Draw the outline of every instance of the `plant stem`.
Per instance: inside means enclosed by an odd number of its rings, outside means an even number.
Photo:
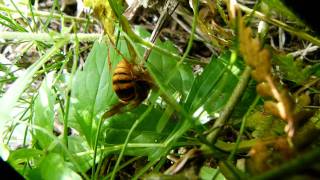
[[[302,170],[310,168],[313,164],[318,163],[320,159],[320,150],[319,148],[315,148],[315,149],[307,153],[288,162],[261,175],[254,178],[252,178],[256,180],[271,179],[291,178],[287,175],[291,175],[295,172],[298,172]]]
[[[79,41],[80,42],[90,42],[94,41],[98,39],[103,35],[99,34],[88,34],[84,33],[70,34],[59,34],[59,33],[52,35],[48,33],[39,33],[19,32],[1,32],[0,35],[0,39],[8,40],[12,40],[31,41],[35,41],[48,42],[53,44],[56,41],[54,40],[65,39],[70,39],[70,41],[75,41],[76,37]]]
[[[309,34],[305,32],[298,29],[296,29],[288,25],[283,22],[273,18],[268,17],[262,13],[257,11],[255,11],[243,5],[239,4],[237,4],[241,10],[247,13],[253,13],[254,16],[264,21],[279,27],[283,29],[292,34],[296,35],[301,38],[309,41],[315,45],[320,46],[320,40],[314,36],[312,36]]]
[[[150,113],[153,108],[153,106],[149,106],[147,110],[135,121],[130,130],[128,133],[128,134],[125,140],[124,145],[122,148],[116,163],[112,172],[111,179],[115,179],[116,171],[120,169],[118,168],[121,160],[124,154],[124,152],[129,141],[131,137],[131,135],[140,122]]]
[[[246,67],[233,93],[227,103],[221,114],[221,116],[216,120],[214,124],[210,130],[210,132],[207,137],[207,139],[210,143],[214,143],[215,142],[221,126],[223,126],[231,114],[236,104],[240,98],[248,84],[250,78],[251,68],[252,67],[247,66]]]
[[[28,17],[33,16],[31,15],[42,17],[44,18],[51,17],[58,19],[62,18],[62,17],[67,21],[71,21],[75,20],[79,22],[87,22],[87,19],[78,17],[71,16],[67,15],[63,15],[54,13],[51,14],[50,12],[40,11],[35,10],[31,11],[26,11],[22,10],[20,11],[24,14],[27,14]],[[0,5],[0,11],[10,12],[11,13],[20,13],[17,10],[10,8],[4,5]]]
[[[256,97],[253,103],[252,103],[247,111],[244,116],[242,120],[242,121],[239,134],[236,141],[234,149],[233,149],[228,158],[228,162],[229,161],[233,160],[234,156],[236,153],[239,147],[241,139],[241,137],[244,131],[247,119],[247,118],[258,102],[258,101],[260,97],[258,96],[256,96]]]

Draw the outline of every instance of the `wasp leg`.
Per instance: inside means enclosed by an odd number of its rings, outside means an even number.
[[[125,112],[124,111],[123,106],[124,108],[127,104],[120,102],[117,104],[116,104],[109,110],[103,114],[102,119],[104,120],[111,117],[116,114],[119,113]]]
[[[107,60],[108,60],[109,71],[112,75],[112,66],[110,58],[110,47],[108,47],[108,56]]]
[[[121,102],[118,103],[114,105],[111,109],[107,111],[103,114],[102,119],[105,120],[111,117],[116,114],[120,114],[126,112],[127,112],[134,109],[140,105],[141,101],[133,102],[129,104]],[[128,108],[123,108],[128,105],[129,105]]]

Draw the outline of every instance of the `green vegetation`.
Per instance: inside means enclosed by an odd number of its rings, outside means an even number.
[[[234,4],[229,1],[179,1],[179,6],[167,20],[154,44],[148,41],[155,23],[152,18],[159,17],[156,11],[165,12],[165,3],[153,1],[158,5],[145,7],[141,4],[140,10],[130,13],[142,13],[130,21],[123,13],[127,7],[126,3],[116,0],[83,2],[91,7],[92,13],[79,12],[65,1],[66,9],[61,10],[58,1],[50,2],[33,1],[0,2],[0,157],[7,162],[20,174],[27,179],[205,179],[235,179],[316,178],[319,171],[319,130],[320,85],[319,40],[313,31],[304,26],[304,22],[278,0],[244,1]],[[136,105],[131,101],[118,109],[119,99],[113,88],[112,76],[117,65],[124,57],[136,68],[144,68],[152,78],[152,87],[148,96],[143,102]],[[149,48],[151,53],[146,62],[145,53]],[[115,115],[106,116],[111,110]]]

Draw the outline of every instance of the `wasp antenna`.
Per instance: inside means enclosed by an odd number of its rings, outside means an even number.
[[[108,59],[107,57],[108,61],[109,71],[111,74],[112,70],[112,66],[110,58],[110,49],[108,46]]]
[[[164,25],[165,21],[170,17],[178,6],[179,5],[179,1],[168,0],[165,5],[162,11],[155,27],[150,37],[150,41],[151,43],[155,43],[156,39],[160,33],[163,25]],[[148,58],[152,50],[152,48],[147,48],[147,49],[144,54],[144,56],[143,58],[146,63],[148,60]]]
[[[108,44],[112,44],[111,45],[115,50],[124,60],[128,61],[126,57],[121,53],[114,43],[112,39],[109,35],[108,33],[107,35],[110,43]]]

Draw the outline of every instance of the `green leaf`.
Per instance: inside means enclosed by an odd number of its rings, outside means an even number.
[[[235,85],[234,76],[231,71],[227,69],[227,64],[224,62],[230,60],[230,54],[225,54],[216,59],[214,58],[211,59],[210,64],[208,64],[201,75],[197,77],[193,83],[191,90],[189,94],[185,103],[185,107],[188,112],[194,112],[209,100],[216,103],[216,108],[222,106],[227,100],[226,96],[230,95],[232,90]],[[218,96],[219,97],[223,98],[223,102],[217,101]],[[226,90],[226,92],[223,91]]]
[[[242,96],[241,100],[237,103],[237,105],[234,109],[232,114],[232,118],[238,118],[242,119],[242,118],[245,114],[250,106],[254,101],[257,95],[256,88],[256,81],[252,80],[248,85],[243,95]]]
[[[28,32],[25,28],[18,23],[13,20],[10,18],[2,14],[0,14],[0,24],[9,28],[12,30],[17,31],[24,32]]]
[[[108,62],[108,55],[110,55],[110,59],[113,66],[116,66],[117,57],[119,60],[120,56],[114,50],[113,48],[108,49],[105,43],[96,41],[92,49],[87,58],[82,70],[80,68],[76,73],[73,83],[71,91],[72,92],[71,99],[70,120],[71,126],[77,129],[80,133],[86,137],[86,139],[90,146],[93,146],[94,139],[97,129],[98,121],[102,113],[109,107],[115,103],[117,99],[115,94],[112,89],[112,74],[109,69]]]
[[[238,81],[238,79],[231,71],[227,70],[224,72],[223,76],[217,84],[209,97],[205,104],[205,110],[206,110],[210,113],[208,114],[212,114],[218,111],[222,108],[223,108],[229,99],[230,95],[231,96]]]
[[[297,18],[295,14],[291,12],[291,10],[286,7],[281,1],[282,0],[263,0],[264,3],[268,5],[270,10],[275,11],[280,14],[284,17],[288,18],[289,19],[300,23],[301,26],[301,21]]]
[[[171,79],[169,82],[169,87],[171,87],[170,92],[179,92],[184,98],[190,90],[194,77],[192,70],[190,65],[185,64],[181,64],[177,67],[177,63],[179,59],[168,56],[153,49],[148,60],[149,66],[151,69],[152,73],[156,75],[162,82],[166,82],[170,77]],[[175,54],[179,54],[177,49],[171,41],[167,41],[163,42],[159,40],[160,41],[156,41],[156,45],[163,49]],[[141,37],[145,38],[149,38],[151,34],[141,27],[139,26],[135,29]]]
[[[48,133],[52,133],[53,132],[54,124],[54,107],[56,98],[56,94],[53,90],[52,87],[55,75],[55,73],[54,72],[50,72],[43,81],[42,84],[39,89],[38,93],[39,93],[34,102],[34,107],[33,124],[43,128],[44,129],[48,131]],[[39,130],[34,130],[34,138],[39,141],[38,142],[41,148],[45,149],[51,144],[52,140],[47,134]]]
[[[17,171],[21,173],[25,173],[25,163],[30,160],[34,158],[35,159],[34,163],[36,164],[36,163],[39,158],[40,157],[44,155],[44,152],[40,150],[36,149],[21,148],[13,151],[11,151],[8,161],[12,167],[14,167]]]
[[[90,148],[83,137],[77,136],[69,136],[68,139],[68,149],[72,155],[73,154],[74,154],[74,158],[76,162],[80,167],[82,171],[83,172],[87,172],[92,166],[92,154],[86,152],[90,152]]]
[[[170,121],[161,133],[157,133],[155,125],[161,116],[162,112],[157,109],[153,109],[146,117],[135,129],[131,136],[129,143],[134,143],[139,144],[140,142],[143,148],[133,148],[127,147],[125,153],[131,155],[137,156],[146,155],[150,155],[157,149],[151,148],[144,148],[142,144],[149,143],[161,143],[173,129],[176,125],[175,122]],[[126,138],[129,131],[134,123],[139,117],[148,107],[145,105],[140,105],[139,107],[129,112],[117,115],[109,119],[106,124],[102,130],[104,133],[104,139],[105,145],[123,144]]]
[[[70,168],[61,155],[55,153],[51,153],[46,156],[41,162],[38,168],[34,169],[27,175],[30,179],[57,180],[63,179],[82,180],[81,176],[80,176]]]
[[[317,72],[319,75],[320,64],[316,64],[312,66],[304,66],[303,62],[298,60],[293,60],[295,59],[291,56],[274,56],[275,62],[279,67],[281,75],[286,79],[294,82],[300,85],[302,85],[306,80],[310,78],[310,76],[314,74],[317,75]]]
[[[247,174],[246,174],[240,170],[235,167],[232,163],[233,162],[225,161],[220,161],[219,163],[219,167],[220,171],[224,176],[227,179],[233,180],[244,179],[248,179],[248,178]]]
[[[253,130],[252,135],[255,138],[260,138],[276,136],[283,135],[284,133],[285,122],[284,121],[280,119],[276,119],[270,115],[267,115],[262,112],[256,111],[248,117],[246,124],[247,128],[249,128]]]
[[[204,167],[201,167],[199,176],[201,180],[213,180],[211,179],[219,180],[223,180],[225,179],[223,175],[220,173],[218,169],[216,169],[206,166],[202,166]]]
[[[190,89],[194,78],[191,68],[185,64],[180,64],[182,65],[177,66],[177,59],[170,57],[164,55],[156,51],[152,51],[149,58],[150,67],[152,71],[157,77],[159,79],[163,82],[166,82],[170,77],[171,81],[170,79],[168,86],[172,88],[171,91],[174,92],[178,92],[184,97],[186,96]],[[177,49],[173,46],[172,42],[167,41],[165,42],[158,42],[157,45],[162,48],[174,53],[178,54],[178,53]]]

